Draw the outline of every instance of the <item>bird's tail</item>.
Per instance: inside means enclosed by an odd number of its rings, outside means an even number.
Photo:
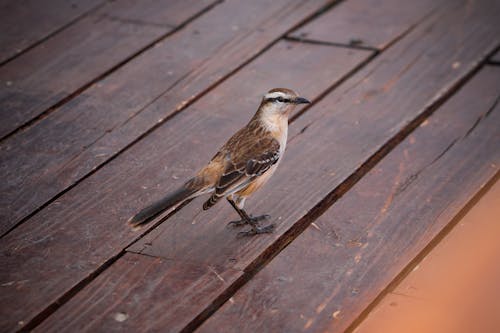
[[[142,210],[128,220],[128,223],[134,226],[138,226],[150,222],[153,217],[166,210],[180,204],[186,200],[196,196],[199,189],[190,187],[190,186],[183,185],[183,186]]]

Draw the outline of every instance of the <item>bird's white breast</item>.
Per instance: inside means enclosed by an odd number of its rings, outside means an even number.
[[[264,114],[261,119],[264,126],[280,144],[280,156],[283,154],[286,146],[288,129],[288,117],[281,114],[272,113],[270,114]]]

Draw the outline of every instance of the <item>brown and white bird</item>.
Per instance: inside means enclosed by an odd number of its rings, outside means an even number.
[[[178,206],[185,201],[204,194],[212,194],[203,206],[204,211],[217,203],[221,198],[225,197],[240,216],[241,220],[229,223],[237,226],[247,224],[251,226],[250,230],[239,234],[250,235],[272,232],[275,225],[260,226],[259,221],[267,219],[268,215],[253,217],[244,210],[245,200],[267,182],[277,167],[284,153],[286,145],[288,128],[288,117],[297,104],[310,103],[307,99],[300,97],[292,90],[283,88],[276,88],[269,91],[263,98],[258,110],[246,126],[234,134],[222,147],[206,166],[177,190],[142,210],[128,221],[131,225],[136,226],[146,223],[153,217],[165,210]]]

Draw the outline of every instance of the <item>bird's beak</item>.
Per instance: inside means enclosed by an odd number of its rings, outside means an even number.
[[[294,101],[295,104],[309,104],[311,103],[308,99],[301,97],[297,97]]]

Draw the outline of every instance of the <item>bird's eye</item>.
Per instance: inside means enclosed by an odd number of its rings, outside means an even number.
[[[276,100],[279,102],[284,102],[284,99],[282,97],[278,97]]]

